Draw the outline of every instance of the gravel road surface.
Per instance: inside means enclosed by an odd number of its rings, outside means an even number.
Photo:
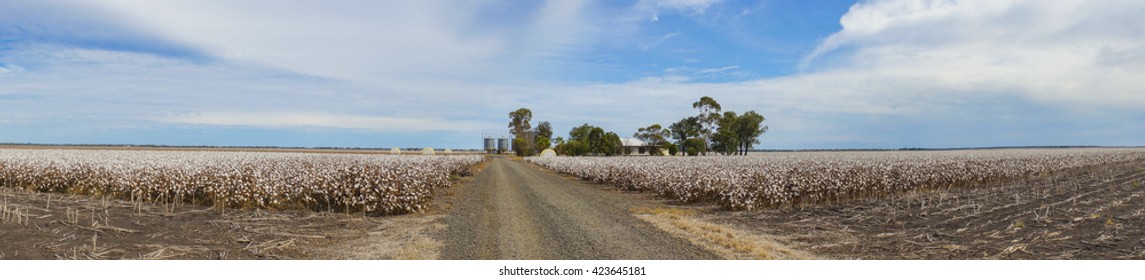
[[[646,222],[635,218],[629,210],[636,202],[629,201],[616,193],[540,170],[536,167],[502,157],[493,157],[487,168],[477,175],[473,184],[460,191],[458,200],[444,221],[448,226],[440,235],[445,244],[441,252],[442,259],[717,259],[717,256],[686,241],[659,230]]]

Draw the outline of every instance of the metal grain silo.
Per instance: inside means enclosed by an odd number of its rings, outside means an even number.
[[[492,153],[496,152],[495,140],[491,137],[488,137],[484,138],[484,150],[488,153]]]
[[[499,138],[497,142],[497,147],[498,153],[503,153],[509,150],[509,139],[507,138]]]

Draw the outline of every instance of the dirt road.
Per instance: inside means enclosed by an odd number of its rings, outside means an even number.
[[[493,157],[487,168],[476,177],[473,184],[460,191],[456,204],[445,219],[447,226],[439,238],[445,242],[440,257],[444,259],[714,259],[718,257],[685,241],[657,229],[652,225],[634,217],[628,210],[636,204],[604,189],[539,170],[524,163],[500,157]]]

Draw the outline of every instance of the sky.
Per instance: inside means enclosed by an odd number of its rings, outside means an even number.
[[[156,0],[6,0],[0,2],[0,143],[121,144],[388,148],[393,147],[481,148],[483,133],[507,133],[509,111],[524,107],[533,111],[533,122],[550,121],[557,136],[565,136],[572,127],[587,123],[630,137],[638,128],[657,123],[665,126],[698,112],[690,106],[704,95],[716,99],[726,111],[761,113],[769,127],[757,149],[921,148],[1084,145],[1145,146],[1145,16],[1145,1],[1032,0],[932,1],[760,1],[706,0],[552,1]]]

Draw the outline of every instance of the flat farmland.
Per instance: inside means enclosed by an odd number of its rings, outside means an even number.
[[[537,158],[530,161],[568,175],[625,190],[655,194],[669,200],[658,209],[641,209],[633,212],[651,221],[659,221],[665,230],[688,236],[695,242],[731,250],[733,258],[759,258],[761,254],[749,254],[754,243],[737,243],[734,239],[761,240],[782,250],[797,251],[811,258],[852,259],[1145,259],[1145,186],[1145,149],[1120,149],[1037,149],[883,152],[783,152],[741,157],[654,158]],[[718,238],[704,232],[728,232]],[[704,225],[715,225],[704,231],[693,230]]]
[[[696,210],[706,219],[746,230],[810,252],[822,258],[843,259],[1145,259],[1145,162],[1138,161],[1080,168],[1042,177],[964,188],[909,192],[886,197],[827,204],[733,212]]]
[[[150,149],[34,149],[0,149],[0,240],[0,258],[25,259],[242,259],[275,258],[431,258],[423,255],[426,250],[401,249],[420,246],[431,249],[433,243],[416,237],[433,222],[433,196],[446,192],[472,173],[483,155],[410,155]],[[353,251],[366,239],[375,250],[368,252]]]
[[[474,155],[437,156],[278,151],[131,149],[19,149],[0,150],[0,259],[1145,259],[1145,148],[1006,149],[986,150],[863,152],[776,152],[734,157],[586,157],[526,158]]]

